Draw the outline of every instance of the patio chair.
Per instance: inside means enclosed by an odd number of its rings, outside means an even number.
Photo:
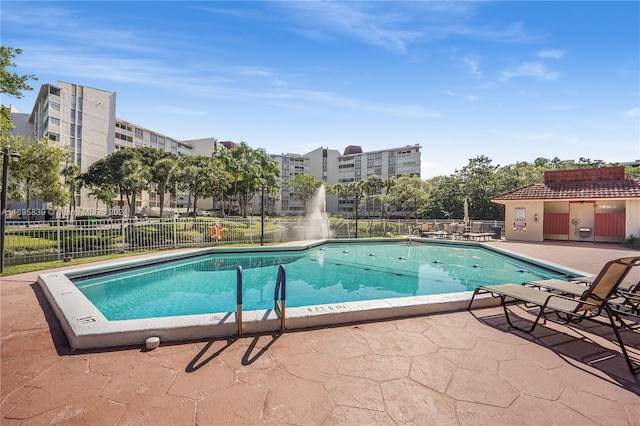
[[[432,236],[434,231],[433,226],[433,224],[422,223],[420,227],[419,232],[420,237],[428,237]]]
[[[481,230],[482,222],[474,222],[470,231],[463,234],[466,239],[471,239],[480,240],[481,238],[485,240],[489,239],[494,233],[488,232],[482,232]]]
[[[620,290],[616,291],[615,297],[610,300],[609,303],[613,311],[620,315],[623,315],[627,317],[632,317],[636,322],[640,322],[640,281],[626,290]]]
[[[613,297],[616,297],[616,291],[631,267],[640,264],[640,258],[632,258],[633,262],[626,262],[622,259],[618,259],[607,262],[591,286],[587,287],[579,296],[560,294],[526,285],[516,284],[505,284],[479,287],[474,292],[467,309],[470,311],[476,296],[480,294],[489,294],[493,297],[500,299],[507,322],[511,327],[524,332],[531,333],[535,329],[541,318],[548,319],[547,314],[553,313],[565,324],[578,322],[586,318],[594,318],[588,314],[604,312],[608,318],[629,369],[633,375],[640,373],[640,366],[634,366],[623,342],[615,320],[621,321],[618,315],[607,302]],[[525,303],[525,307],[536,307],[540,310],[529,329],[516,326],[512,323],[507,306],[507,302]]]
[[[550,279],[524,282],[523,285],[526,285],[559,292],[566,295],[577,296],[581,296],[588,287],[594,284],[605,271],[604,267],[598,275],[572,278],[570,281],[566,281],[558,279]],[[628,267],[619,281],[621,286],[624,279],[634,266],[638,266],[640,263],[640,256],[619,258],[618,261],[628,265]],[[620,288],[615,292],[620,292],[624,290],[629,291],[632,289],[628,287],[626,288]]]

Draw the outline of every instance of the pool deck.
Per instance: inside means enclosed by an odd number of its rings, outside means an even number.
[[[530,335],[509,328],[500,309],[492,308],[322,328],[302,331],[164,345],[150,352],[140,347],[72,351],[60,325],[36,281],[37,272],[1,278],[0,321],[1,425],[80,424],[118,425],[273,424],[436,424],[440,425],[501,424],[535,425],[640,424],[640,377],[631,375],[612,341],[611,329],[590,321],[571,327],[545,323]],[[639,253],[616,244],[554,242],[530,243],[496,241],[488,243],[517,253],[589,273],[597,273],[607,260]],[[640,332],[622,331],[627,347],[636,359],[640,359]],[[640,281],[640,270],[633,270],[627,281]],[[514,308],[523,318],[529,315]]]

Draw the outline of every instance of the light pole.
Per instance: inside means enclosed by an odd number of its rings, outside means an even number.
[[[265,211],[264,207],[265,199],[265,186],[263,183],[261,186],[261,246],[265,245],[264,244],[264,215]]]
[[[11,157],[22,157],[19,153],[15,151],[10,153],[8,147],[2,150],[3,159],[2,188],[0,199],[1,203],[0,210],[0,273],[2,273],[4,266],[5,230],[7,207],[7,191],[8,183],[9,161]]]

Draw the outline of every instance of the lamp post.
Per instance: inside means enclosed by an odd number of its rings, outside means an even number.
[[[2,273],[4,268],[5,228],[6,221],[7,199],[8,176],[9,168],[9,161],[11,157],[22,157],[19,153],[15,151],[10,153],[8,147],[2,150],[3,159],[2,188],[0,199],[1,203],[0,210],[0,273]]]
[[[261,246],[265,245],[264,244],[264,216],[265,208],[264,210],[265,196],[265,186],[263,183],[261,186],[261,241]]]

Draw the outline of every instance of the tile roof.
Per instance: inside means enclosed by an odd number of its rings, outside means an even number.
[[[619,199],[640,198],[640,179],[624,179],[620,180],[593,182],[573,182],[540,184],[533,184],[501,194],[491,198],[491,201],[530,200],[576,199]]]

